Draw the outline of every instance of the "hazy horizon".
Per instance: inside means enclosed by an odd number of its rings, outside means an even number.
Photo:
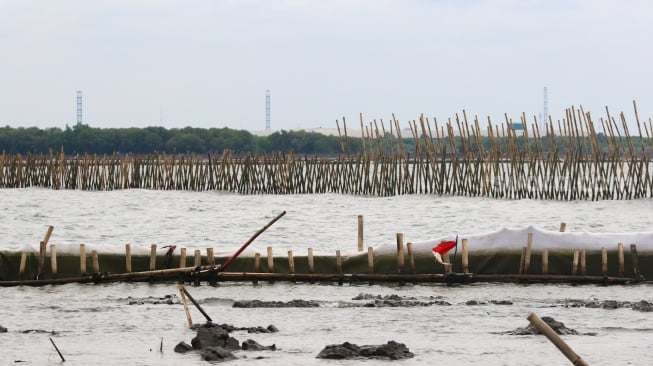
[[[530,124],[543,113],[543,88],[548,87],[548,111],[554,121],[564,117],[565,107],[581,107],[596,119],[606,116],[605,106],[618,121],[620,111],[634,124],[633,99],[637,102],[641,121],[653,116],[650,63],[653,50],[647,45],[653,37],[653,29],[650,25],[653,3],[642,0],[611,1],[423,0],[346,0],[326,1],[201,0],[187,1],[122,0],[109,2],[24,0],[5,0],[0,3],[0,34],[2,82],[0,89],[0,126],[49,128],[76,124],[76,91],[83,91],[83,123],[93,127],[114,128],[158,126],[167,127],[229,128],[253,131],[265,130],[265,90],[271,90],[271,130],[334,128],[336,119],[346,118],[349,126],[359,126],[359,112],[366,122],[392,119],[393,112],[403,125],[423,114],[442,123],[465,110],[469,119],[476,115],[484,126],[489,116],[496,125],[505,122],[504,114],[517,121],[524,112]]]

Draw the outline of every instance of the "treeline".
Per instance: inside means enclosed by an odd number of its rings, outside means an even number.
[[[258,154],[279,151],[292,151],[299,154],[321,154],[328,155],[341,153],[341,139],[337,136],[330,136],[314,132],[298,131],[285,131],[275,132],[267,136],[257,136],[247,131],[224,128],[211,128],[207,129],[190,127],[168,129],[161,127],[131,128],[97,128],[82,125],[73,127],[40,129],[35,127],[25,128],[0,127],[0,153],[15,154],[58,152],[63,148],[67,154],[85,153],[106,154],[118,153],[123,154],[147,154],[155,152],[176,153],[221,153],[226,149],[237,152]],[[361,144],[353,139],[348,146],[351,152],[360,151]]]

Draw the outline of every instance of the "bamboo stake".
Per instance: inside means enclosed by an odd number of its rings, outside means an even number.
[[[87,261],[86,248],[85,244],[80,244],[80,274],[84,275],[85,274],[87,273]]]
[[[638,281],[641,279],[641,275],[638,256],[637,248],[636,244],[631,244],[630,247],[631,253],[631,257],[633,268],[633,274],[636,281]]]
[[[132,268],[131,249],[131,245],[129,244],[125,244],[125,263],[126,273],[130,273],[132,272]],[[150,270],[153,270],[152,266],[150,264]]]
[[[179,268],[185,268],[187,265],[187,249],[184,247],[183,246],[180,250],[180,257]]]
[[[572,271],[572,275],[574,276],[577,275],[578,270],[579,258],[579,251],[577,250],[576,249],[573,253]]]
[[[156,254],[157,246],[156,244],[152,244],[151,247],[151,252],[150,259],[149,270],[152,271],[156,269]]]
[[[551,327],[538,317],[535,313],[531,312],[527,318],[532,325],[534,326],[550,340],[568,359],[573,365],[580,366],[589,366],[586,362],[567,345],[558,335]]]
[[[214,249],[212,248],[207,248],[207,255],[208,265],[214,265],[215,263]]]
[[[358,215],[358,252],[363,251],[364,246],[363,245],[363,215]]]
[[[195,250],[194,253],[194,267],[200,267],[202,263],[201,252],[200,250]]]
[[[542,252],[542,272],[544,275],[548,275],[549,271],[548,258],[548,250],[546,249],[545,248]]]
[[[288,260],[289,272],[290,274],[294,274],[295,272],[295,268],[293,254],[291,250],[289,250],[288,253]]]
[[[373,247],[368,247],[368,274],[374,274],[374,252]]]
[[[608,270],[608,258],[607,249],[608,248],[602,247],[601,251],[602,255],[602,274],[605,276],[607,276]]]
[[[51,337],[49,339],[52,344],[54,347],[56,351],[60,357],[63,363],[64,361],[65,363],[65,359],[64,357],[55,343]]]
[[[22,250],[20,263],[19,270],[19,279],[22,281],[24,278],[25,269],[26,265],[27,254],[24,250],[23,252]]]
[[[270,273],[274,273],[274,263],[273,250],[271,246],[268,246],[267,249],[267,260],[268,272]]]
[[[185,293],[183,289],[183,285],[182,284],[178,284],[178,289],[180,293],[180,297],[181,297],[185,312],[188,321],[189,327],[193,327],[193,324],[188,304],[186,298]]]
[[[528,273],[530,265],[532,249],[533,233],[529,231],[527,238],[527,243],[524,262],[524,272],[522,273]]]
[[[416,269],[415,265],[414,254],[413,250],[412,243],[408,242],[406,246],[407,246],[407,250],[409,259],[409,263],[411,270],[411,272],[414,276],[416,273]]]
[[[560,225],[559,232],[565,232],[566,228],[566,224],[565,222],[561,222]]]
[[[580,253],[580,272],[582,276],[585,276],[587,274],[586,259],[586,251],[584,250],[583,249]]]
[[[342,265],[341,252],[340,250],[336,250],[336,267],[337,273],[341,275],[343,274]]]
[[[91,254],[92,260],[93,273],[98,274],[100,273],[100,269],[99,262],[98,254],[96,250],[92,250]]]
[[[619,275],[622,276],[624,275],[624,254],[623,243],[618,243],[618,267]]]
[[[196,307],[209,323],[213,321],[211,318],[204,310],[199,304],[185,288],[182,284],[181,287],[182,290],[188,298]]]
[[[469,271],[468,249],[468,240],[466,239],[462,239],[462,261],[463,273],[467,274]]]
[[[404,264],[404,259],[403,238],[403,234],[401,233],[397,233],[396,236],[397,255],[398,273],[402,273],[403,272]]]
[[[312,248],[308,248],[308,254],[307,259],[308,263],[309,271],[310,274],[314,274],[314,265],[313,250]]]
[[[50,251],[51,267],[52,278],[56,278],[58,273],[57,262],[56,245],[51,243],[50,247]]]
[[[39,265],[36,279],[41,279],[43,278],[46,254],[46,243],[43,241],[40,242],[39,253]]]

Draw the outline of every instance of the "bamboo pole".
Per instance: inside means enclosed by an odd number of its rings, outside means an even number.
[[[524,247],[522,247],[520,259],[518,274],[522,275],[524,272],[526,256],[527,248],[525,245]]]
[[[131,273],[132,271],[132,266],[131,249],[131,245],[129,244],[125,244],[125,263],[126,273]],[[150,265],[150,270],[152,270],[151,266]]]
[[[549,268],[548,255],[549,253],[547,249],[544,249],[542,252],[542,274],[547,275],[549,274]]]
[[[633,269],[633,274],[636,281],[638,281],[641,279],[641,275],[638,255],[637,248],[636,244],[630,244],[631,257]]]
[[[577,250],[576,249],[573,253],[572,270],[572,274],[573,276],[577,275],[578,270],[579,258],[579,251]]]
[[[149,269],[150,271],[154,271],[156,268],[156,255],[157,245],[152,243],[151,248],[150,260]]]
[[[100,269],[99,262],[98,254],[96,250],[92,250],[91,254],[92,260],[93,273],[98,274],[100,273]]]
[[[267,260],[268,272],[270,273],[274,273],[274,261],[273,250],[271,246],[268,246],[267,249]]]
[[[463,273],[466,273],[465,274],[469,273],[469,269],[468,248],[468,240],[466,239],[462,239],[462,261]]]
[[[414,276],[416,273],[416,269],[413,250],[412,243],[408,242],[406,246],[407,246],[407,250],[409,259],[409,263],[411,270],[411,272]]]
[[[364,237],[363,224],[363,215],[358,215],[358,250],[359,252],[363,251],[364,246],[363,241]]]
[[[39,263],[37,275],[36,279],[42,279],[44,275],[44,269],[46,257],[46,243],[43,241],[40,242],[39,251]]]
[[[342,265],[341,252],[340,250],[336,250],[336,270],[339,275],[341,275],[343,274]]]
[[[605,276],[607,276],[608,270],[608,259],[607,248],[603,247],[602,247],[601,251],[602,257],[602,274]]]
[[[624,254],[623,243],[618,243],[618,271],[620,276],[623,276],[625,271],[624,270]]]
[[[398,273],[402,273],[403,271],[404,266],[405,262],[404,257],[403,238],[403,234],[401,233],[397,233],[396,235],[397,257]]]
[[[51,267],[52,278],[56,278],[58,274],[57,261],[56,245],[51,243],[50,247],[50,251]]]
[[[256,252],[254,258],[254,267],[253,269],[254,273],[260,273],[260,253]],[[252,281],[253,285],[257,285],[258,284],[258,280],[254,280]]]
[[[533,233],[529,231],[527,238],[527,243],[524,262],[524,269],[523,273],[528,273],[529,271],[530,264],[531,260],[532,247],[533,237]]]
[[[84,275],[85,274],[87,273],[87,261],[86,248],[85,244],[80,244],[80,274]]]
[[[586,251],[584,250],[583,249],[580,253],[580,272],[582,276],[583,276],[587,275],[586,256]]]
[[[560,225],[559,232],[565,232],[566,228],[566,224],[565,222],[561,222]]]
[[[183,247],[180,250],[180,257],[179,268],[183,268],[187,266],[187,248]]]
[[[201,252],[200,250],[194,250],[194,267],[200,267],[202,263]]]
[[[289,274],[293,274],[295,273],[295,269],[293,253],[290,249],[288,252],[288,258]]]
[[[185,294],[188,298],[196,307],[209,323],[213,321],[211,318],[200,305],[193,297],[185,288],[182,284],[181,289]]]
[[[24,279],[25,268],[26,266],[27,253],[24,251],[23,252],[22,250],[21,255],[19,270],[19,279],[22,280]]]
[[[313,249],[312,248],[308,248],[308,253],[307,257],[309,272],[310,274],[314,274],[315,273],[314,266]]]
[[[214,248],[207,248],[207,260],[208,260],[207,264],[210,265],[215,265],[215,259],[214,252]]]
[[[373,247],[368,247],[368,273],[370,274],[374,274],[374,252]]]
[[[580,366],[590,366],[586,362],[567,345],[552,328],[536,315],[535,313],[531,312],[527,318],[532,325],[534,326],[552,342],[568,359],[573,365]]]
[[[183,290],[183,286],[182,284],[178,284],[178,289],[180,293],[180,297],[181,297],[185,312],[189,326],[190,327],[194,326],[193,325],[192,318],[189,309],[185,294]]]

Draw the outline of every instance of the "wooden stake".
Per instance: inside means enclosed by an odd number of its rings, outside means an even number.
[[[43,279],[45,262],[46,254],[46,243],[43,241],[40,242],[39,255],[39,265],[37,275],[37,279]]]
[[[404,266],[405,262],[404,258],[403,239],[403,234],[401,233],[397,233],[396,236],[397,255],[398,273],[402,273],[403,271]]]
[[[132,271],[131,249],[131,248],[130,244],[125,244],[125,257],[126,273],[131,273]],[[150,270],[152,270],[151,267]]]
[[[314,265],[313,250],[312,248],[308,248],[308,254],[307,259],[308,263],[309,271],[310,274],[314,274]]]
[[[57,262],[56,245],[51,243],[50,248],[51,269],[52,274],[52,278],[56,278],[58,273]]]
[[[92,250],[91,254],[92,258],[93,273],[99,274],[100,272],[99,261],[98,254],[96,250]]]
[[[358,215],[358,252],[363,251],[364,247],[363,240],[363,215]]]
[[[582,276],[585,276],[587,274],[586,261],[586,251],[584,250],[583,249],[580,253],[580,272]]]
[[[566,224],[565,222],[561,222],[560,225],[559,232],[565,232],[566,228]]]
[[[608,258],[607,249],[608,248],[602,247],[601,251],[602,255],[602,274],[605,276],[607,276],[608,270]]]
[[[51,337],[49,338],[52,344],[60,357],[63,363],[64,361],[65,363],[65,359],[55,343]]]
[[[618,243],[618,266],[619,276],[623,277],[624,273],[624,254],[623,243]]]
[[[524,269],[523,273],[528,273],[530,265],[532,249],[533,233],[529,231],[527,238],[527,243],[524,262]]]
[[[152,244],[151,246],[151,250],[150,261],[149,270],[152,271],[156,269],[156,254],[157,246],[156,244]]]
[[[373,247],[368,247],[368,273],[370,274],[374,274],[374,252]]]
[[[183,285],[180,285],[182,290],[191,301],[205,318],[208,322],[212,322],[212,320],[210,317],[199,304],[190,294],[185,288]]]
[[[526,257],[527,247],[523,246],[525,247],[522,247],[520,261],[518,273],[521,275],[522,274],[524,274],[525,263]]]
[[[580,366],[588,366],[588,364],[565,343],[551,327],[538,317],[535,313],[531,312],[527,318],[532,325],[534,326],[550,340],[572,363],[573,365]]]
[[[84,275],[85,274],[87,273],[87,263],[86,248],[85,244],[80,244],[80,274]]]
[[[206,264],[210,265],[210,266],[215,264],[214,248],[207,248],[207,259],[208,263]]]
[[[183,285],[178,283],[178,287],[184,308],[185,312],[189,325],[191,328],[193,324],[191,316],[186,298],[185,293],[183,290]]]
[[[572,271],[572,275],[574,276],[577,275],[579,259],[579,251],[577,250],[576,249],[573,253]]]
[[[27,253],[24,251],[22,251],[21,256],[19,271],[19,279],[22,281],[24,278],[25,269],[26,265]]]
[[[288,252],[288,258],[289,274],[295,274],[295,269],[293,253],[290,249]]]
[[[468,249],[468,240],[466,239],[462,239],[462,265],[463,273],[467,274],[469,271]]]
[[[548,258],[548,250],[546,249],[545,248],[542,252],[542,273],[546,275],[548,275],[549,271]]]
[[[637,248],[636,244],[631,244],[630,246],[632,263],[633,267],[633,274],[636,281],[639,281],[641,277]]]
[[[411,273],[414,275],[416,274],[416,270],[414,258],[414,254],[413,250],[412,243],[407,243],[407,249],[409,260],[409,264],[411,269]]]
[[[199,250],[195,250],[194,253],[194,267],[200,267],[202,262],[201,253],[201,251]]]
[[[274,273],[274,263],[273,250],[271,246],[268,246],[267,249],[267,258],[268,272],[270,273]]]
[[[336,250],[336,267],[337,273],[341,275],[343,274],[342,265],[341,252],[340,250]]]
[[[185,268],[187,265],[187,249],[184,247],[180,249],[180,259],[179,268]]]

